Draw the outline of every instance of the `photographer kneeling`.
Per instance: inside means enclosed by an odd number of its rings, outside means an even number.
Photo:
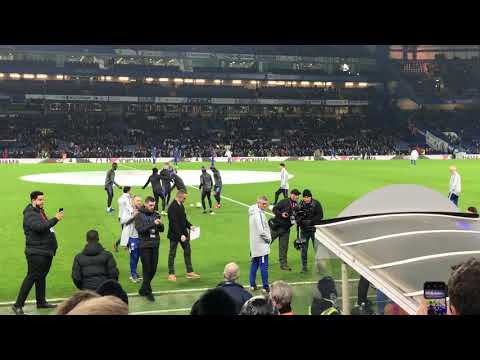
[[[316,229],[314,225],[323,219],[323,210],[319,201],[313,199],[311,191],[306,188],[303,192],[303,200],[300,202],[299,207],[296,213],[296,221],[300,228],[300,243],[302,266],[302,273],[306,273],[308,271],[307,267],[308,259],[307,255],[308,251],[309,240],[311,240],[313,249],[316,250],[315,239],[315,233]]]
[[[293,189],[290,194],[290,197],[281,201],[273,207],[273,212],[275,217],[269,220],[269,226],[270,224],[272,242],[277,238],[279,238],[279,259],[281,270],[291,271],[291,269],[288,265],[287,255],[288,251],[288,246],[290,234],[290,228],[295,222],[295,212],[298,207],[297,201],[300,193],[297,189]]]

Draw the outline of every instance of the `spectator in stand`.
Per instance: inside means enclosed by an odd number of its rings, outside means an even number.
[[[56,315],[66,315],[78,305],[82,302],[93,298],[97,298],[102,296],[95,292],[88,290],[80,290],[68,299],[64,301],[58,306],[56,311]]]
[[[291,304],[293,296],[293,290],[289,284],[284,281],[280,280],[273,283],[272,282],[270,296],[272,303],[278,310],[281,315],[295,315],[292,309]]]
[[[256,296],[249,299],[243,306],[241,310],[239,315],[258,315],[262,316],[273,315],[279,315],[278,309],[275,307],[269,297],[261,296]]]
[[[89,230],[86,235],[87,244],[81,253],[78,254],[74,259],[72,271],[72,278],[75,285],[78,289],[96,291],[99,286],[105,281],[110,279],[118,281],[119,273],[114,257],[109,251],[105,250],[99,242],[99,236],[97,230]]]
[[[226,316],[238,315],[237,306],[234,300],[223,288],[217,287],[218,288],[211,289],[206,292],[196,301],[192,307],[191,311],[191,315],[203,315]]]
[[[480,261],[472,257],[471,259],[452,267],[452,272],[447,284],[449,301],[448,306],[448,315],[480,315]],[[426,301],[423,300],[422,303],[417,312],[418,315],[427,315],[428,307]]]
[[[107,315],[111,316],[120,315],[128,315],[128,305],[124,302],[118,298],[114,296],[107,296],[103,297],[97,297],[86,300],[81,302],[70,311],[66,315]]]
[[[236,313],[239,313],[243,305],[246,301],[252,297],[250,293],[244,289],[244,287],[236,282],[239,278],[240,272],[239,266],[235,263],[231,262],[226,265],[224,271],[224,281],[217,285],[218,288],[222,288],[227,294],[231,296],[234,301],[236,305]]]

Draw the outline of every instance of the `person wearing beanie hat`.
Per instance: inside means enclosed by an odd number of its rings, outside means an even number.
[[[303,194],[302,192],[303,198],[299,205],[299,210],[304,212],[305,214],[300,221],[299,225],[300,229],[300,238],[304,240],[304,244],[301,248],[302,274],[308,271],[307,267],[308,259],[308,250],[309,240],[311,240],[314,250],[318,249],[315,243],[315,229],[314,225],[323,219],[323,210],[320,202],[314,199],[312,193],[309,189],[304,189]]]
[[[111,295],[116,297],[120,299],[125,303],[128,305],[128,296],[124,289],[122,287],[117,281],[109,279],[104,282],[100,284],[96,291],[96,293],[100,295],[101,296],[107,296]]]

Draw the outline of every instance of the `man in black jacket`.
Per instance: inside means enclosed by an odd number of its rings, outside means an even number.
[[[166,215],[165,211],[165,207],[168,207],[170,199],[171,189],[171,183],[172,179],[170,174],[169,163],[165,163],[164,167],[160,172],[159,176],[160,176],[163,192],[163,194],[165,198],[165,203],[162,198],[162,210],[161,214]]]
[[[181,190],[184,191],[186,194],[187,192],[186,187],[183,180],[182,179],[177,173],[175,170],[172,176],[173,184],[172,190],[176,187],[178,192],[179,191]]]
[[[143,282],[139,292],[139,296],[144,296],[150,301],[155,301],[154,297],[152,293],[151,282],[156,272],[158,264],[159,249],[160,237],[159,233],[164,231],[164,226],[160,219],[160,215],[154,210],[155,206],[155,199],[152,197],[147,197],[144,202],[144,206],[140,209],[138,214],[135,218],[135,226],[140,240],[139,245],[139,249],[143,272]]]
[[[81,290],[89,290],[96,291],[101,284],[107,280],[113,280],[118,281],[119,273],[114,257],[109,251],[105,250],[99,242],[98,232],[95,230],[89,230],[86,235],[87,244],[81,253],[78,254],[74,259],[72,270],[72,279],[77,288]]]
[[[306,273],[308,271],[307,267],[308,259],[308,251],[309,239],[312,243],[312,247],[316,250],[315,243],[315,232],[316,230],[314,224],[316,224],[323,219],[323,210],[320,202],[313,198],[310,190],[306,189],[303,192],[303,199],[299,205],[299,211],[301,211],[305,214],[300,223],[300,237],[305,241],[301,249],[302,273]]]
[[[27,274],[21,286],[16,302],[12,307],[15,314],[20,315],[24,315],[23,308],[24,304],[33,285],[35,283],[37,308],[53,308],[57,306],[46,302],[46,277],[50,269],[53,257],[56,253],[58,245],[53,227],[64,217],[63,210],[58,212],[53,219],[48,219],[44,209],[44,194],[39,191],[35,191],[30,194],[31,203],[23,210],[23,227],[26,239],[26,245],[25,254],[27,259],[28,269]]]
[[[291,269],[288,265],[287,255],[288,251],[288,246],[290,234],[290,227],[294,224],[292,223],[294,212],[298,207],[297,200],[300,194],[300,193],[297,189],[293,189],[290,194],[289,198],[281,200],[273,208],[274,218],[269,221],[271,232],[272,243],[277,238],[279,238],[279,259],[281,270],[291,271]]]
[[[225,266],[224,273],[224,281],[218,284],[217,287],[222,288],[234,301],[236,305],[236,314],[239,314],[242,307],[252,296],[242,285],[237,283],[240,273],[239,266],[235,263],[230,263]]]
[[[152,169],[152,174],[148,179],[146,183],[142,188],[143,189],[144,189],[151,183],[153,195],[155,200],[155,211],[159,210],[158,209],[158,201],[160,197],[162,200],[162,210],[165,210],[165,197],[163,193],[163,189],[162,188],[160,174],[159,176],[157,167]]]
[[[178,191],[174,200],[168,208],[169,227],[167,236],[170,241],[170,247],[168,261],[168,268],[169,272],[168,281],[176,281],[176,277],[174,267],[174,261],[176,254],[176,252],[179,242],[184,252],[184,259],[187,272],[186,277],[190,279],[199,278],[200,276],[193,271],[191,260],[191,252],[189,230],[195,228],[188,220],[186,216],[184,205],[186,194],[184,191]]]

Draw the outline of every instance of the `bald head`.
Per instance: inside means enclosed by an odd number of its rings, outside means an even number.
[[[239,277],[239,266],[235,263],[231,262],[233,263],[229,263],[225,266],[224,273],[224,277],[225,281],[236,281]]]

